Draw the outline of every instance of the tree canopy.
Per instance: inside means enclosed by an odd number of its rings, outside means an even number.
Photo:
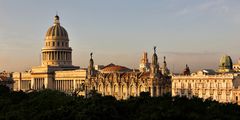
[[[29,93],[25,93],[21,91],[17,92],[11,91],[6,88],[7,87],[0,86],[0,120],[59,120],[148,120],[171,119],[190,119],[201,120],[224,119],[234,120],[239,119],[240,115],[240,107],[235,104],[225,104],[216,102],[209,99],[205,100],[195,97],[191,99],[183,97],[171,97],[170,95],[166,95],[161,97],[150,97],[148,93],[143,93],[138,97],[132,97],[127,100],[117,100],[111,96],[105,96],[103,97],[95,92],[92,92],[90,97],[86,98],[80,96],[78,97],[69,95],[59,91],[51,90],[46,89],[41,91],[37,91]]]

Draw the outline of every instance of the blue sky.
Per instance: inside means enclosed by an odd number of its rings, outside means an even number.
[[[160,66],[161,65],[163,56],[167,56],[168,67],[175,72],[181,72],[184,68],[185,64],[189,64],[190,68],[194,71],[205,68],[209,68],[216,69],[221,56],[227,54],[231,56],[234,62],[240,57],[239,45],[240,31],[240,0],[67,0],[0,0],[0,16],[1,20],[0,25],[0,70],[15,71],[21,71],[29,69],[32,66],[40,65],[40,53],[43,46],[45,33],[49,27],[53,24],[53,19],[57,10],[60,17],[61,25],[65,27],[68,32],[70,40],[70,44],[73,49],[73,64],[83,67],[87,66],[90,52],[94,52],[94,59],[96,64],[105,64],[114,63],[126,66],[132,68],[137,68],[143,52],[146,51],[149,53],[149,59],[151,59],[152,50],[153,46],[157,46]]]

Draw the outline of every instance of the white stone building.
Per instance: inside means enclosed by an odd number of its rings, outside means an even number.
[[[193,73],[190,75],[176,75],[172,76],[172,96],[185,96],[189,98],[196,96],[201,98],[206,99],[210,98],[217,101],[225,103],[228,102],[236,103],[240,104],[240,99],[239,101],[240,95],[240,73],[236,72],[233,72],[232,67],[232,62],[230,57],[229,56],[225,56],[221,58],[218,73],[212,70],[203,70],[196,72],[198,73]]]
[[[45,37],[44,46],[42,49],[42,59],[40,66],[34,67],[30,70],[25,72],[14,72],[13,75],[14,84],[13,89],[17,91],[21,90],[26,92],[34,90],[51,89],[62,91],[67,93],[71,93],[76,91],[80,91],[79,94],[82,95],[88,95],[89,91],[94,90],[103,95],[110,95],[114,96],[118,99],[126,99],[132,96],[139,96],[141,92],[150,92],[151,96],[158,96],[162,95],[166,93],[170,93],[171,89],[171,77],[167,74],[169,71],[167,68],[165,58],[164,61],[163,67],[160,71],[158,59],[155,46],[154,52],[152,56],[152,64],[148,63],[147,57],[145,54],[143,62],[146,63],[146,67],[145,71],[134,70],[118,65],[111,64],[107,66],[98,66],[96,71],[94,66],[94,62],[92,58],[92,52],[88,68],[83,69],[77,66],[72,66],[72,50],[69,44],[69,40],[67,31],[61,26],[59,21],[59,17],[56,15],[54,19],[54,25],[49,28],[47,32]],[[164,74],[161,73],[162,70]]]

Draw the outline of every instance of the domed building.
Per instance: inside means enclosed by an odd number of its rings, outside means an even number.
[[[70,46],[69,48],[69,41],[68,34],[64,27],[63,28],[60,24],[59,16],[57,14],[54,18],[54,25],[49,28],[46,33],[45,40],[45,44],[43,49],[42,47],[42,65],[45,66],[62,66],[60,67],[72,66],[72,50]]]
[[[223,55],[225,56],[222,56],[220,60],[218,72],[222,73],[227,72],[232,72],[233,70],[233,63],[231,57],[227,55]]]
[[[156,51],[156,47],[154,47],[154,52],[152,58],[152,64],[148,63],[146,53],[143,61],[147,68],[146,70],[142,71],[130,69],[126,67],[120,65],[110,64],[104,67],[100,70],[96,70],[94,67],[93,53],[90,54],[89,64],[88,68],[81,68],[77,66],[72,65],[72,49],[69,45],[69,37],[67,32],[65,28],[60,25],[60,19],[57,14],[54,18],[54,23],[47,31],[45,35],[44,46],[41,51],[41,66],[32,67],[32,69],[26,72],[17,72],[13,73],[14,85],[13,89],[17,91],[19,90],[26,91],[38,90],[47,89],[52,89],[61,91],[72,94],[78,93],[80,95],[88,96],[88,94],[91,90],[95,90],[103,95],[110,95],[114,96],[118,99],[126,99],[132,96],[139,96],[141,92],[150,92],[151,96],[158,96],[162,95],[166,93],[170,93],[171,89],[171,77],[165,74],[168,73],[167,65],[165,59],[164,60],[163,70],[159,68],[158,57]],[[164,74],[164,75],[160,72],[164,71]]]
[[[76,88],[76,83],[77,83],[82,80],[86,78],[86,70],[82,69],[81,70],[79,66],[73,66],[72,63],[72,50],[70,46],[69,45],[69,37],[67,32],[65,28],[60,25],[60,19],[58,15],[57,14],[54,18],[54,22],[52,26],[48,29],[45,35],[44,46],[41,51],[41,64],[40,66],[32,67],[32,69],[28,71],[24,72],[16,72],[13,74],[13,78],[15,82],[14,85],[14,89],[17,90],[21,90],[25,91],[32,90],[39,90],[47,88],[50,89],[55,89],[65,91],[70,91],[70,89],[72,89]],[[78,76],[79,78],[74,77],[74,79],[73,76]],[[78,82],[75,81],[77,78]]]

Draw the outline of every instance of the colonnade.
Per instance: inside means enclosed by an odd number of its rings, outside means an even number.
[[[152,87],[141,85],[130,85],[122,84],[120,85],[116,84],[112,85],[108,84],[104,85],[105,84],[99,84],[97,87],[98,92],[102,94],[103,95],[111,95],[117,97],[119,99],[126,99],[131,96],[140,96],[140,93],[143,92],[150,92],[151,96],[160,96],[164,94],[169,92],[166,86],[158,86],[160,85],[154,86],[150,86]]]
[[[36,90],[44,89],[45,88],[44,83],[44,78],[34,78],[33,89]]]
[[[43,61],[50,60],[58,60],[62,61],[67,60],[71,61],[71,52],[67,51],[44,51],[46,52],[42,52],[42,57]]]
[[[74,80],[56,80],[55,83],[55,89],[58,90],[68,92],[66,91],[74,90],[75,86],[74,85]]]

